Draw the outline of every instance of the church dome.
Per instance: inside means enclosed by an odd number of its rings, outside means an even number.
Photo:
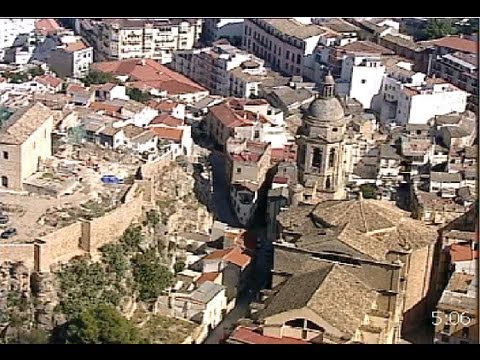
[[[310,105],[308,109],[308,115],[320,121],[336,121],[340,120],[344,118],[344,111],[338,99],[334,97],[326,98],[319,97],[313,101]]]

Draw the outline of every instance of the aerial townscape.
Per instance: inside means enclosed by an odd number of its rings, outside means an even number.
[[[479,344],[478,300],[478,18],[301,18],[0,18],[0,344]]]

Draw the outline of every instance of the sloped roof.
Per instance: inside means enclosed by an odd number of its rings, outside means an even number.
[[[53,111],[41,103],[38,102],[34,104],[16,111],[0,128],[0,143],[15,144],[21,144],[26,140],[42,125],[50,118],[53,117]]]
[[[373,289],[348,270],[347,266],[336,264],[330,264],[313,271],[293,276],[284,283],[273,297],[261,314],[262,319],[277,314],[296,309],[308,308],[316,313],[327,322],[344,333],[352,335],[361,324],[365,316],[371,308],[377,296]]]
[[[303,340],[287,337],[283,337],[279,338],[268,336],[263,335],[257,332],[252,329],[241,326],[238,326],[230,336],[229,339],[240,342],[244,344],[253,344],[276,345],[299,344],[310,344],[312,343]]]

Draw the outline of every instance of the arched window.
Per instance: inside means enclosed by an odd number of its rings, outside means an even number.
[[[324,329],[320,326],[311,321],[307,320],[307,328],[311,330],[322,331],[323,333]]]
[[[326,179],[325,186],[326,189],[330,189],[331,187],[331,182],[330,177],[329,175]]]
[[[329,163],[329,167],[333,167],[335,164],[335,149],[331,149],[330,152]]]
[[[8,178],[6,176],[2,176],[1,178],[1,182],[2,186],[8,188]]]
[[[321,167],[322,159],[322,150],[319,148],[314,148],[313,152],[312,163],[312,167],[322,168]]]

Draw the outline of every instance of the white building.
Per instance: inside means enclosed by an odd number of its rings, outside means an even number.
[[[99,58],[119,60],[131,58],[152,58],[163,64],[171,62],[173,53],[178,50],[192,49],[198,40],[202,29],[202,19],[181,19],[174,18],[170,19],[105,19],[101,20],[89,19],[78,19],[77,27],[80,32],[95,48],[98,52]]]
[[[202,38],[206,43],[210,43],[222,38],[228,39],[229,41],[234,43],[241,40],[244,20],[243,18],[205,18],[204,20],[202,32]]]
[[[222,285],[217,284],[210,281],[204,281],[199,287],[189,294],[173,293],[170,296],[170,307],[172,308],[174,316],[183,318],[195,321],[205,326],[209,329],[215,328],[222,320],[224,311],[227,307],[226,288]]]
[[[233,96],[247,98],[253,95],[258,96],[260,92],[260,85],[266,81],[272,82],[277,78],[281,81],[287,82],[287,79],[281,77],[277,74],[265,68],[263,60],[245,51],[228,44],[216,44],[211,47],[186,51],[179,51],[175,53],[171,66],[174,70],[183,74],[207,88],[212,94],[224,96]]]
[[[3,60],[3,49],[12,46],[14,42],[18,35],[31,33],[35,29],[35,25],[36,19],[4,18],[0,18],[0,61]]]
[[[428,121],[436,116],[448,114],[454,112],[464,112],[466,108],[468,93],[463,91],[443,80],[434,78],[426,78],[425,74],[413,71],[404,64],[398,63],[393,70],[387,70],[387,74],[384,76],[383,83],[376,101],[374,101],[373,107],[379,115],[381,123],[387,126],[395,125],[414,124],[427,124]]]
[[[301,75],[309,78],[313,78],[313,71],[308,70],[313,68],[314,57],[313,54],[321,35],[332,31],[311,23],[311,19],[305,18],[262,19],[256,18],[245,19],[242,43],[243,48],[265,60],[273,69],[289,75]]]
[[[75,36],[65,36],[61,38],[62,44],[54,51],[48,59],[48,64],[51,70],[55,72],[58,76],[63,78],[67,77],[71,77],[79,79],[86,76],[90,70],[90,66],[93,62],[93,49],[85,43],[81,37]]]

